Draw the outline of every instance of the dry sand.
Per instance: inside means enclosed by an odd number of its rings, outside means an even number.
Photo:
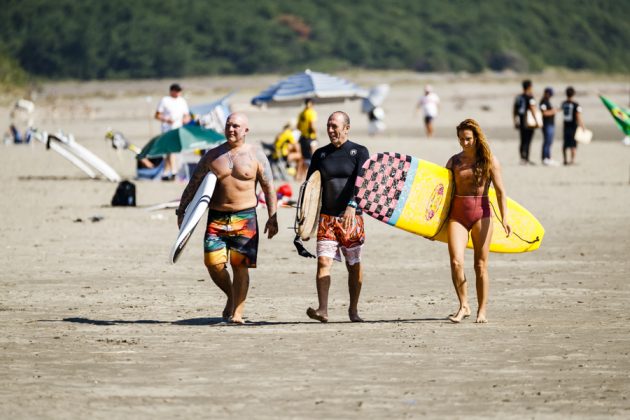
[[[318,107],[322,135],[326,114],[339,107],[348,111],[353,119],[352,138],[367,145],[371,151],[398,151],[443,164],[458,148],[453,127],[466,116],[478,119],[487,130],[494,151],[503,164],[507,193],[535,214],[547,230],[541,249],[531,254],[491,254],[490,324],[477,326],[471,319],[455,326],[444,319],[457,305],[451,282],[446,247],[368,219],[364,259],[365,279],[360,308],[366,324],[347,323],[347,289],[343,265],[334,266],[329,324],[318,324],[305,317],[305,308],[316,303],[315,262],[298,257],[291,244],[292,209],[279,210],[281,232],[274,240],[261,240],[259,267],[253,271],[244,327],[229,326],[219,322],[224,299],[204,270],[201,247],[202,229],[198,229],[180,262],[173,267],[165,261],[177,228],[173,211],[149,213],[141,207],[180,197],[184,183],[136,182],[139,208],[113,208],[108,205],[117,185],[101,180],[90,180],[43,145],[0,147],[2,266],[0,285],[0,418],[386,418],[444,417],[547,418],[628,418],[630,414],[630,314],[630,261],[630,149],[619,143],[621,136],[595,94],[601,92],[624,106],[628,96],[627,80],[560,74],[533,76],[537,96],[548,83],[556,88],[556,105],[566,84],[575,84],[587,124],[596,134],[592,144],[578,147],[578,165],[571,167],[519,167],[517,133],[510,126],[511,101],[519,89],[519,76],[422,75],[407,73],[348,74],[366,87],[388,81],[393,88],[385,104],[389,131],[371,139],[366,134],[367,120],[356,103]],[[159,130],[151,114],[170,81],[46,84],[38,95],[37,127],[69,131],[128,178],[134,175],[133,157],[126,152],[118,155],[102,138],[108,126],[120,130],[140,146]],[[270,140],[286,119],[297,115],[298,108],[261,110],[250,108],[247,101],[276,77],[190,79],[182,81],[190,104],[213,100],[236,88],[233,105],[251,116],[251,141]],[[444,101],[435,139],[425,139],[413,108],[425,82],[431,82]],[[532,147],[532,158],[539,160],[542,135],[537,131]],[[552,155],[560,159],[562,141],[557,133]],[[2,128],[8,120],[8,105],[0,115]],[[472,279],[471,254],[467,254],[467,276]]]

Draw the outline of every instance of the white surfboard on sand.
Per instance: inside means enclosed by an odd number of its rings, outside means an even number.
[[[206,176],[198,188],[193,198],[187,207],[180,228],[179,233],[171,250],[169,260],[172,264],[176,263],[183,250],[191,236],[196,226],[204,214],[209,205],[213,193],[216,185],[217,177],[210,171]]]
[[[96,178],[96,174],[89,165],[88,165],[83,161],[67,150],[56,141],[48,141],[48,135],[46,132],[42,132],[34,131],[33,137],[38,141],[46,145],[46,148],[54,151],[74,165],[82,171],[92,179]]]
[[[107,178],[110,182],[120,182],[121,178],[113,168],[100,158],[83,146],[78,143],[71,134],[67,136],[62,133],[56,133],[58,134],[48,136],[54,138],[69,151],[87,163]]]
[[[175,200],[174,200],[166,202],[160,203],[146,207],[145,210],[149,212],[155,211],[162,210],[177,208],[179,207],[180,201],[179,199]]]

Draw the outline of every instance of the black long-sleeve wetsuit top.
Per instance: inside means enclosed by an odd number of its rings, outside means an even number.
[[[307,179],[316,170],[320,171],[323,187],[321,213],[332,216],[342,216],[349,202],[354,199],[354,186],[359,170],[369,157],[368,148],[348,140],[337,148],[331,143],[316,150],[312,158],[307,175]],[[360,214],[360,209],[357,209],[357,214]]]

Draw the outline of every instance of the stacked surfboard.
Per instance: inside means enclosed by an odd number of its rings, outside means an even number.
[[[97,178],[97,173],[99,173],[112,182],[118,182],[122,179],[113,168],[92,152],[77,142],[72,135],[66,135],[62,133],[53,134],[49,134],[45,132],[36,132],[34,136],[37,140],[45,144],[48,149],[54,151],[74,165],[82,171],[92,179]]]

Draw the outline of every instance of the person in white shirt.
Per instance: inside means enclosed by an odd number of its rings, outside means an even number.
[[[162,98],[159,103],[154,117],[161,122],[161,129],[162,133],[178,128],[189,122],[191,118],[188,105],[186,101],[181,95],[182,89],[179,84],[175,83],[169,87],[169,95]],[[167,154],[165,158],[165,165],[162,180],[174,180],[176,171],[176,162],[174,154]]]
[[[433,120],[437,117],[439,109],[440,100],[438,95],[434,92],[431,85],[425,85],[425,93],[418,102],[417,109],[422,109],[424,117],[425,129],[427,137],[432,137],[433,133]]]

